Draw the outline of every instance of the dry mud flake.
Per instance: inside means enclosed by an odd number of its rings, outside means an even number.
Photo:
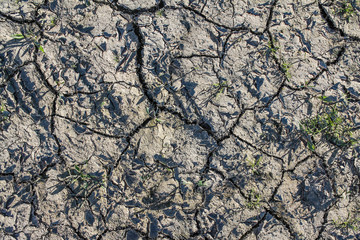
[[[359,239],[359,145],[339,146],[321,134],[312,137],[301,129],[300,124],[307,119],[314,119],[326,108],[342,105],[345,110],[338,114],[352,123],[352,138],[359,139],[359,32],[359,7],[357,1],[256,1],[228,0],[222,1],[190,0],[113,1],[107,0],[25,0],[11,1],[5,0],[0,3],[0,226],[0,239],[289,239]]]
[[[22,68],[10,79],[7,86],[1,90],[1,101],[6,107],[8,114],[7,118],[4,122],[3,128],[0,134],[1,142],[1,157],[0,163],[1,172],[9,174],[13,173],[18,180],[23,181],[31,179],[43,171],[49,165],[51,165],[58,161],[57,151],[58,147],[54,136],[51,132],[51,117],[52,111],[50,103],[55,99],[55,95],[48,90],[34,64],[30,64]]]
[[[5,15],[15,19],[21,22],[22,21],[34,21],[36,16],[36,12],[45,1],[46,0],[36,0],[30,1],[18,0],[12,1],[14,0],[5,0],[0,2],[0,13],[1,15]]]
[[[341,29],[345,34],[358,39],[360,38],[360,34],[358,29],[360,22],[360,5],[359,1],[342,1],[336,0],[338,1],[320,1],[319,5],[324,9],[323,13],[329,16],[332,22],[332,26],[335,28]]]
[[[119,204],[115,205],[111,217],[112,221],[107,225],[112,229],[116,229],[117,222],[124,226],[129,225],[141,232],[146,231],[146,226],[150,226],[149,234],[155,238],[165,234],[177,239],[184,237],[188,238],[193,233],[197,231],[194,218],[197,205],[202,201],[201,193],[197,189],[197,183],[200,177],[197,173],[204,169],[206,161],[207,152],[214,147],[215,143],[204,130],[195,125],[186,125],[179,119],[167,114],[162,114],[158,117],[162,122],[151,121],[132,138],[128,149],[121,158],[118,168],[110,178],[124,194],[114,193],[111,199]],[[127,214],[129,218],[122,218],[123,214]]]
[[[291,173],[285,173],[282,183],[274,197],[275,202],[271,203],[271,208],[274,212],[275,215],[288,225],[293,237],[300,238],[310,239],[320,234],[320,230],[324,222],[325,212],[335,203],[336,199],[333,193],[330,179],[328,178],[324,169],[320,167],[322,162],[315,158],[311,158],[301,164]]]
[[[273,53],[278,60],[291,86],[302,86],[308,84],[308,81],[315,78],[325,70],[328,66],[336,63],[339,57],[343,54],[345,46],[340,33],[331,29],[321,15],[317,2],[312,1],[302,2],[290,0],[288,1],[279,1],[275,6],[269,30],[273,36],[272,43],[274,46]]]
[[[217,24],[225,26],[229,28],[245,28],[247,27],[254,31],[258,32],[262,32],[266,27],[266,23],[268,19],[270,13],[270,9],[274,1],[267,0],[245,1],[241,0],[229,1],[208,1],[196,0],[194,1],[177,1],[177,5],[185,6],[185,8],[193,11],[200,15],[204,18]]]
[[[144,30],[144,45],[145,59],[144,71],[148,74],[144,74],[144,80],[147,84],[150,93],[158,103],[181,112],[188,119],[204,122],[219,136],[226,135],[237,120],[243,107],[252,107],[258,104],[267,104],[277,93],[284,79],[281,73],[272,58],[265,57],[269,39],[264,35],[252,35],[246,31],[232,32],[223,28],[212,25],[200,18],[198,21],[190,22],[179,20],[171,21],[174,11],[168,11],[166,17],[158,17],[154,19],[144,18],[143,21],[150,24],[154,27],[154,31]],[[170,28],[187,34],[179,39],[184,34],[174,35]],[[176,14],[188,15],[190,13],[180,11]],[[202,38],[205,34],[209,38]],[[200,30],[204,34],[199,34]]]

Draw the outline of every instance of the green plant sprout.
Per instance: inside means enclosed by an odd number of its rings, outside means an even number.
[[[4,122],[8,120],[8,117],[6,113],[6,107],[4,103],[1,103],[0,110],[0,123]]]
[[[147,114],[152,118],[152,123],[153,121],[154,126],[160,123],[163,123],[163,120],[162,120],[158,118],[157,119],[157,115],[158,111],[156,109],[155,111],[151,110],[147,107],[146,110]]]
[[[200,180],[197,182],[197,186],[201,187],[206,186],[206,181],[204,180]]]
[[[225,89],[229,87],[229,86],[227,81],[223,81],[223,82],[213,84],[213,87],[215,87],[217,91],[216,96],[217,97],[224,92]]]
[[[300,124],[300,129],[307,134],[309,138],[320,135],[324,137],[328,141],[333,144],[339,147],[346,147],[355,145],[359,140],[352,137],[352,133],[354,129],[351,122],[340,115],[339,112],[338,106],[335,104],[331,106],[327,106],[323,112],[314,117],[302,120]],[[311,140],[308,140],[307,146],[311,151],[315,151],[315,146]]]
[[[262,156],[261,156],[257,159],[256,159],[253,157],[247,157],[246,160],[253,174],[259,175],[259,170],[257,169],[259,166],[262,159]]]
[[[348,21],[349,21],[350,18],[355,14],[355,10],[350,2],[344,0],[338,4],[339,6],[340,7],[336,10],[334,10],[334,13],[338,15],[340,15]]]
[[[321,96],[317,98],[321,99],[320,100],[326,103],[331,103],[332,101],[328,98],[330,97],[325,96]]]
[[[279,50],[279,49],[280,48],[275,46],[275,42],[273,39],[272,41],[268,41],[268,46],[267,44],[268,48],[268,52],[274,54]]]
[[[52,26],[52,27],[56,25],[57,21],[57,18],[56,17],[52,17],[50,20],[50,26]]]
[[[74,190],[78,192],[74,195],[77,197],[87,197],[88,193],[92,190],[96,189],[97,188],[106,186],[105,180],[103,177],[99,176],[95,176],[91,174],[85,172],[82,166],[74,165],[74,167],[68,170],[68,176],[64,178],[64,180],[67,184],[68,186],[72,186]]]
[[[349,213],[347,217],[345,220],[337,219],[338,220],[333,220],[333,224],[336,228],[343,229],[350,229],[356,231],[358,231],[360,228],[360,217],[356,218],[351,218]]]
[[[112,53],[114,54],[114,60],[117,64],[118,63],[120,62],[120,58],[116,53]]]
[[[259,193],[256,193],[254,189],[251,189],[251,190],[250,194],[249,199],[246,205],[249,209],[255,209],[259,207],[260,205],[261,197]]]
[[[25,39],[29,39],[33,42],[34,46],[36,46],[41,52],[45,53],[44,49],[43,48],[39,42],[38,41],[38,37],[33,34],[32,32],[28,32],[28,34],[15,34],[11,36],[13,39],[20,40]]]
[[[281,64],[281,69],[285,75],[288,81],[290,81],[291,77],[291,75],[289,71],[291,66],[291,64],[285,62]]]
[[[156,14],[158,17],[162,17],[164,13],[164,10],[162,9],[158,11],[157,10]]]
[[[307,146],[310,151],[314,152],[315,150],[315,144],[310,140],[307,141]]]
[[[141,176],[141,180],[144,182],[150,179],[151,178],[151,174],[149,172],[148,174],[144,174]]]

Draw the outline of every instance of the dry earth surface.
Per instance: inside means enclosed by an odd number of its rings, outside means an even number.
[[[360,1],[314,0],[0,0],[0,239],[209,239],[360,239],[359,139],[360,117]]]

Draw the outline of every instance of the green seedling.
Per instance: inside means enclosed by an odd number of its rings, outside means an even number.
[[[28,34],[15,34],[11,36],[12,38],[17,40],[28,39],[33,43],[35,47],[39,49],[41,52],[45,53],[44,49],[43,48],[39,42],[38,39],[39,38],[32,33],[33,32],[28,32]]]
[[[151,178],[151,174],[145,174],[141,176],[141,180],[144,182],[150,179]]]
[[[317,98],[321,99],[320,100],[326,103],[331,103],[332,101],[328,98],[330,97],[325,96],[321,96]]]
[[[1,103],[0,110],[0,123],[3,122],[7,121],[8,117],[6,114],[6,107],[4,103]]]
[[[336,228],[340,229],[344,229],[348,230],[350,229],[356,231],[360,230],[360,217],[356,218],[350,217],[350,213],[347,218],[344,220],[339,219],[335,220],[333,220],[333,224]]]
[[[227,81],[223,81],[223,82],[213,84],[213,87],[216,88],[216,97],[217,97],[224,92],[225,89],[229,87]]]
[[[309,150],[314,152],[315,151],[315,147],[314,143],[310,140],[307,141],[307,146]]]
[[[56,17],[52,17],[50,20],[50,25],[51,27],[55,26],[57,22],[57,18]]]
[[[114,61],[117,63],[121,62],[120,61],[120,57],[116,54],[114,52]]]
[[[68,170],[68,176],[64,178],[64,180],[67,184],[69,186],[75,191],[78,191],[75,194],[76,197],[87,197],[89,192],[95,189],[100,187],[104,187],[106,185],[105,180],[103,177],[95,176],[91,174],[85,172],[85,171],[82,166],[74,165],[74,167]]]
[[[249,199],[246,205],[249,209],[255,209],[259,207],[260,205],[261,197],[259,193],[256,193],[254,189],[251,189],[251,190],[250,194]]]
[[[162,17],[164,14],[164,10],[162,9],[158,11],[157,10],[156,14],[158,17]]]
[[[331,106],[327,106],[323,112],[314,117],[302,120],[300,124],[300,129],[308,135],[308,139],[319,135],[323,137],[328,141],[333,144],[339,147],[354,146],[359,140],[352,137],[352,133],[354,129],[352,122],[350,120],[346,119],[340,115],[337,104]],[[311,151],[315,151],[315,147],[312,142],[308,141],[308,147]]]
[[[60,87],[63,83],[64,85],[65,81],[61,81],[57,80],[55,82],[58,87]]]
[[[146,110],[147,114],[152,118],[152,122],[154,125],[154,126],[160,123],[164,123],[162,122],[164,121],[158,118],[157,117],[158,110],[149,110],[151,109],[147,107]]]
[[[18,40],[23,39],[26,37],[22,34],[15,34],[11,36],[13,39],[17,39]]]
[[[334,11],[334,13],[341,16],[347,20],[348,22],[350,18],[355,15],[355,10],[351,3],[348,1],[343,1],[339,3],[339,8],[336,8],[338,9]]]
[[[202,180],[200,180],[197,182],[197,186],[201,187],[206,186],[206,181]]]
[[[280,48],[275,46],[275,42],[273,39],[272,41],[268,41],[268,52],[274,54],[279,50],[279,49]]]
[[[257,169],[259,166],[262,159],[262,156],[261,156],[257,159],[256,159],[253,157],[247,157],[246,160],[253,174],[259,175],[259,170]]]
[[[289,72],[291,66],[290,64],[285,62],[286,63],[282,63],[281,68],[286,77],[289,82],[291,78],[290,70]]]

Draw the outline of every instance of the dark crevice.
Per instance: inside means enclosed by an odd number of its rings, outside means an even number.
[[[325,230],[327,226],[328,222],[328,216],[331,209],[336,203],[338,201],[336,201],[331,204],[330,205],[325,211],[322,221],[318,235],[315,239],[316,240],[324,239],[321,236],[322,234]]]
[[[305,157],[305,158],[297,162],[293,168],[285,170],[287,172],[293,173],[298,166],[307,161],[312,157],[312,154]]]
[[[291,224],[286,221],[275,211],[271,208],[267,209],[266,209],[268,213],[272,215],[275,219],[282,223],[282,225],[284,225],[289,232],[293,240],[294,239],[301,239],[298,233],[297,233],[292,229]]]
[[[205,159],[207,159],[205,164],[204,169],[202,172],[202,178],[201,180],[206,180],[204,179],[203,179],[205,175],[206,176],[209,173],[211,161],[210,159],[211,159],[214,153],[217,149],[218,148],[215,148],[211,150],[207,156],[207,158]]]
[[[95,3],[102,4],[110,5],[112,8],[123,13],[131,15],[136,15],[144,13],[153,13],[165,7],[165,2],[164,0],[160,0],[160,2],[156,5],[152,7],[148,8],[142,8],[132,9],[122,4],[120,4],[118,0],[111,1],[111,3],[109,2],[105,2],[97,0],[93,0]]]
[[[36,61],[37,60],[35,57],[35,61],[33,63],[37,71],[40,75],[40,77],[45,86],[55,95],[58,95],[58,93],[52,85],[51,87],[51,85],[48,81],[48,80],[45,76],[45,75],[42,71],[39,65]]]
[[[331,29],[340,33],[340,36],[344,37],[345,35],[346,34],[342,30],[337,27],[335,23],[326,10],[318,0],[318,6],[320,10],[320,13],[322,17],[327,23],[330,29]]]
[[[5,79],[4,83],[0,84],[0,88],[6,87],[8,82],[12,78],[21,71],[21,68],[25,67],[31,64],[33,64],[33,60],[30,60],[25,62],[19,66],[16,67],[16,69],[10,70],[8,69],[10,68],[4,68],[3,70],[5,74]]]
[[[82,235],[79,230],[74,227],[69,219],[67,220],[69,220],[71,224],[69,225],[68,225],[73,231],[78,238],[79,239],[83,240],[87,240],[87,238]]]
[[[242,188],[231,178],[226,179],[237,189],[241,196],[245,199],[249,199],[249,197],[245,195],[247,194],[243,192],[243,188]]]
[[[254,31],[251,29],[245,26],[234,27],[230,27],[214,21],[210,19],[209,19],[201,12],[192,8],[181,3],[180,6],[187,10],[188,10],[201,17],[207,22],[211,23],[212,24],[223,28],[226,29],[233,31],[246,31],[251,33],[255,35],[262,35],[262,33],[260,32]]]
[[[0,16],[10,21],[20,24],[31,24],[36,22],[36,20],[32,19],[33,20],[25,19],[20,19],[7,15],[4,13],[0,11]]]
[[[119,139],[126,137],[125,135],[116,135],[108,134],[92,128],[90,126],[89,128],[89,123],[84,122],[76,120],[66,116],[62,116],[62,115],[57,114],[54,116],[65,119],[69,121],[77,124],[86,126],[87,129],[92,132],[99,135],[110,138]]]
[[[132,24],[134,31],[134,32],[138,39],[138,44],[136,54],[136,64],[137,62],[136,71],[137,75],[140,82],[142,86],[143,91],[145,95],[152,105],[153,105],[154,109],[156,109],[156,102],[152,95],[149,93],[149,89],[145,80],[142,69],[143,69],[143,56],[142,56],[144,48],[145,40],[141,32],[140,28],[136,22],[133,22]]]
[[[273,155],[270,154],[258,147],[244,139],[243,139],[240,137],[233,133],[231,135],[233,136],[241,142],[242,142],[251,147],[255,149],[260,152],[269,157],[271,157],[280,161],[283,163],[283,159],[277,156]]]
[[[127,145],[121,153],[120,156],[114,164],[114,168],[115,170],[118,166],[120,162],[122,157],[126,152],[130,146],[131,144],[131,140],[135,134],[139,132],[141,129],[146,127],[146,126],[152,119],[153,118],[149,117],[140,125],[135,128],[126,138],[127,143],[128,143]],[[107,176],[110,176],[111,172],[112,169],[108,169],[108,173]]]
[[[200,212],[199,209],[197,209],[195,210],[195,214],[194,218],[196,222],[196,224],[197,230],[194,232],[190,234],[190,237],[194,238],[198,236],[202,235],[202,230],[201,225],[198,219],[199,213]]]
[[[262,224],[265,220],[267,215],[268,215],[267,211],[260,220],[255,224],[247,231],[240,237],[240,240],[245,240],[247,236],[253,232],[255,232],[253,231],[261,225],[259,224]]]
[[[188,59],[198,57],[212,58],[217,59],[215,58],[219,58],[219,56],[212,55],[206,54],[190,54],[192,55],[182,56],[174,56],[174,59]]]
[[[221,175],[219,176],[223,179],[221,180],[226,180],[226,178],[224,174],[224,173],[219,170],[215,168],[210,167],[209,170],[210,171],[211,171],[219,175]]]
[[[61,96],[68,97],[73,97],[80,94],[87,95],[93,95],[97,94],[101,92],[103,92],[103,90],[93,91],[95,92],[90,92],[80,91],[76,90],[75,92],[71,93],[66,93]]]
[[[274,202],[275,200],[276,202],[275,197],[278,192],[278,191],[282,185],[284,181],[285,172],[282,168],[281,178],[280,181],[277,185],[273,191],[273,192],[269,199],[269,202]]]
[[[270,12],[266,23],[266,27],[264,31],[262,32],[265,33],[265,32],[269,33],[270,24],[272,20],[273,16],[274,9],[276,4],[277,4],[278,0],[274,0],[270,8]],[[272,46],[270,47],[275,47],[273,46],[272,35],[271,38],[270,38]]]
[[[322,168],[325,172],[326,177],[328,178],[331,185],[332,190],[335,195],[336,198],[338,198],[342,196],[338,196],[337,193],[334,181],[334,177],[332,177],[332,175],[329,171],[328,167],[326,163],[326,160],[321,156],[317,153],[315,152],[313,152],[315,156],[317,156],[320,160],[320,162],[322,166]]]

